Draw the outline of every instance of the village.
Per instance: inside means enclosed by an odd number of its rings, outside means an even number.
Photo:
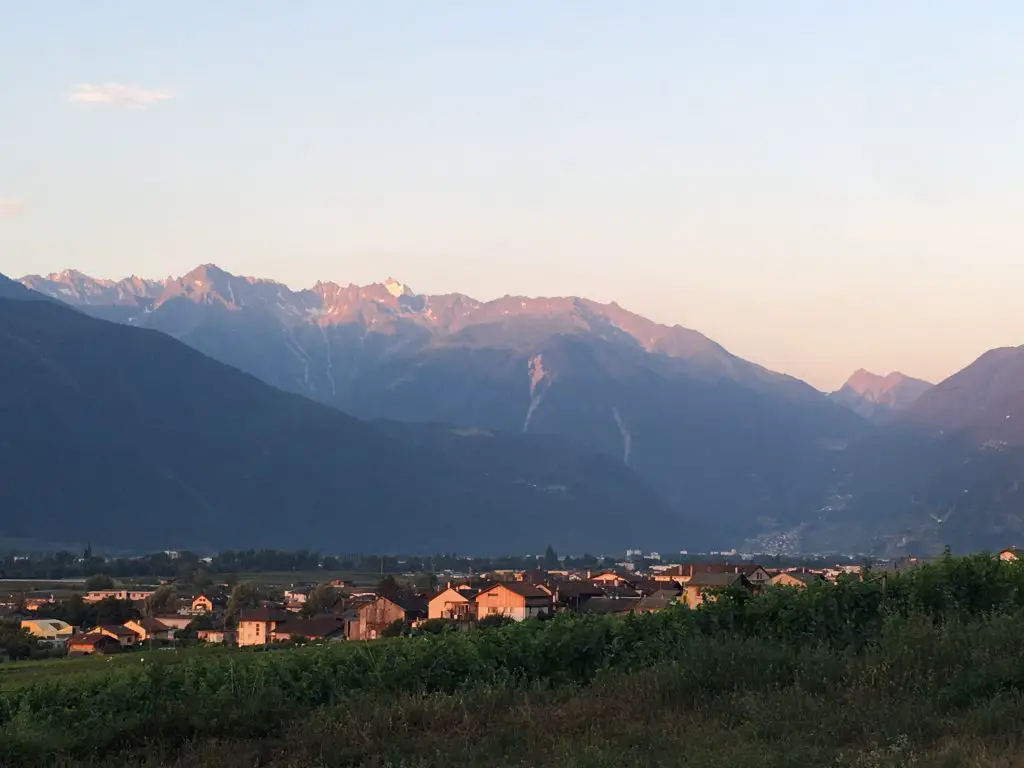
[[[360,587],[350,580],[338,578],[320,582],[298,582],[274,591],[253,582],[194,590],[169,580],[159,585],[139,585],[90,590],[73,597],[86,606],[120,606],[121,622],[98,621],[92,626],[76,625],[61,618],[63,605],[54,592],[30,591],[7,607],[6,621],[15,622],[53,655],[78,656],[121,653],[142,648],[171,648],[195,644],[249,649],[341,641],[368,641],[411,634],[471,630],[476,626],[549,617],[559,613],[622,615],[646,613],[680,605],[695,609],[725,589],[741,589],[753,594],[776,588],[802,589],[842,578],[863,578],[863,566],[846,564],[827,567],[766,568],[754,562],[695,562],[684,564],[636,564],[627,560],[607,569],[499,569],[476,575],[452,573],[430,574],[426,590],[411,574],[384,577],[374,587]],[[927,560],[906,558],[871,567],[875,574],[916,566]],[[1016,559],[1016,549],[1006,549],[998,557]]]

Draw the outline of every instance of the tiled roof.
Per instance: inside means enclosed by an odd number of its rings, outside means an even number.
[[[710,572],[695,573],[688,583],[689,586],[716,588],[724,588],[738,582],[743,578],[741,574],[732,573]]]

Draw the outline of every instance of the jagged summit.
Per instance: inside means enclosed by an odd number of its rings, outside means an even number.
[[[894,413],[904,410],[914,403],[920,396],[932,388],[932,384],[926,381],[908,376],[898,371],[883,376],[861,368],[853,372],[842,388],[829,395],[837,402],[867,418],[874,420],[886,419]]]

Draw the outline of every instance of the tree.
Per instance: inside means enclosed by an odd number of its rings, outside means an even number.
[[[85,581],[85,589],[89,591],[104,590],[113,589],[115,585],[113,579],[109,576],[105,574],[94,574]]]
[[[557,568],[559,564],[558,555],[549,543],[545,551],[543,563],[546,569],[550,569]]]
[[[138,614],[130,600],[118,600],[111,597],[99,602],[96,606],[95,623],[99,625],[120,625],[132,619],[138,618]]]
[[[319,584],[310,592],[302,609],[302,613],[307,617],[320,613],[328,612],[336,606],[341,600],[341,593],[328,584]]]
[[[407,627],[405,621],[402,619],[397,619],[382,629],[381,636],[383,638],[388,638],[399,637],[406,633]]]
[[[30,658],[33,652],[39,650],[39,643],[28,631],[21,628],[18,623],[5,621],[0,623],[0,651],[15,660]]]
[[[154,616],[160,614],[172,612],[176,604],[177,600],[175,591],[173,587],[169,585],[165,585],[160,587],[151,595],[145,600],[145,611],[148,616]]]
[[[394,600],[400,597],[402,590],[393,575],[387,575],[377,584],[377,594],[380,596],[390,600]]]
[[[175,632],[175,641],[179,640],[186,643],[197,640],[197,635],[199,630],[207,630],[216,628],[216,624],[213,618],[207,615],[202,615],[197,617],[182,630]]]
[[[235,585],[230,594],[226,611],[227,617],[232,618],[245,609],[258,608],[262,601],[268,598],[266,591],[261,585],[254,581],[242,581]]]

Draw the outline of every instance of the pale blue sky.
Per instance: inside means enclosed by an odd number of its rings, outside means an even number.
[[[559,0],[531,1],[111,2],[32,3],[0,0],[0,271],[15,275],[73,267],[100,276],[181,274],[202,261],[304,287],[319,279],[363,283],[393,275],[422,292],[460,291],[476,296],[578,294],[618,302],[654,319],[696,327],[743,356],[831,389],[856,367],[940,378],[992,346],[1024,343],[1024,6],[1017,2],[728,2]],[[75,88],[112,83],[131,86],[155,99],[143,108],[103,102],[111,90]]]

